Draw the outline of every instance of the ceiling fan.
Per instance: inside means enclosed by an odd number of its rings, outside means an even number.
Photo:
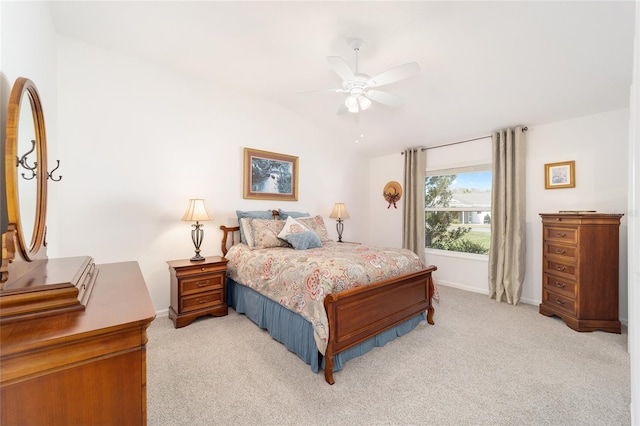
[[[353,39],[350,44],[355,53],[355,67],[353,71],[342,58],[335,56],[326,57],[328,62],[336,74],[342,78],[342,88],[334,89],[327,89],[301,93],[306,94],[327,92],[346,93],[347,97],[336,113],[343,114],[347,112],[355,113],[366,110],[372,105],[372,101],[389,106],[398,107],[404,105],[404,100],[399,96],[377,89],[378,87],[396,82],[419,73],[421,67],[415,62],[407,63],[383,72],[373,77],[358,71],[358,54],[363,41],[359,39]]]

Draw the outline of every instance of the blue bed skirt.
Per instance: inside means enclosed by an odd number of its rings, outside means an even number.
[[[312,371],[318,373],[324,366],[324,359],[318,350],[314,339],[312,325],[308,320],[252,289],[227,278],[227,304],[234,309],[237,313],[244,314],[261,328],[267,330],[273,338],[281,343],[305,362],[310,365]],[[364,354],[376,347],[380,347],[400,336],[408,333],[414,329],[420,321],[426,320],[426,312],[422,313],[399,324],[365,341],[334,356],[334,372],[342,369],[345,362]]]

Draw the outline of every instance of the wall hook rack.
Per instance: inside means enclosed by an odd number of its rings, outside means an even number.
[[[57,179],[53,177],[53,173],[60,167],[60,160],[56,160],[57,164],[55,168],[50,172],[48,174],[47,178],[53,180],[51,181],[57,182],[61,180],[62,178],[61,174]]]
[[[20,157],[17,161],[16,167],[22,166],[25,169],[31,171],[32,175],[28,177],[22,172],[22,177],[27,180],[30,180],[36,177],[37,162],[34,162],[33,166],[28,165],[28,156],[35,150],[36,140],[31,140],[32,146],[30,150]]]

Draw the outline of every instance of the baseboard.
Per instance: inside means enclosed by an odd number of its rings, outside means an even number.
[[[156,317],[167,317],[168,315],[168,308],[156,312]]]

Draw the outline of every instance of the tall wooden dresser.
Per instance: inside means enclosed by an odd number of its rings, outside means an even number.
[[[621,324],[619,320],[619,227],[622,214],[582,213],[541,213],[543,228],[542,302],[539,307],[539,313],[548,316],[557,315],[571,328],[578,331],[592,331],[599,330],[616,333],[621,333]]]

